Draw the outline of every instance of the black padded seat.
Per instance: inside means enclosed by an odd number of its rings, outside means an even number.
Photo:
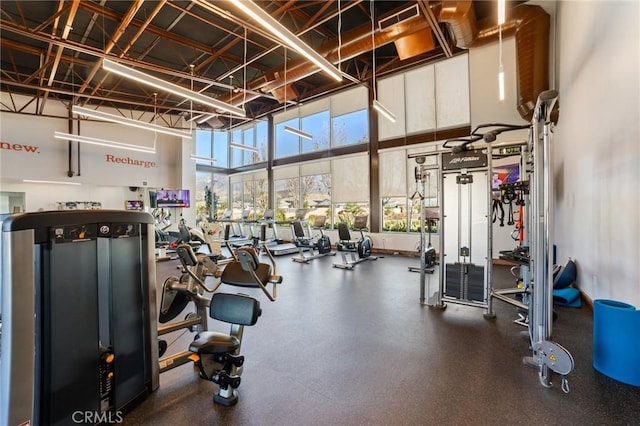
[[[243,269],[241,263],[237,261],[233,261],[226,265],[222,273],[221,281],[226,284],[245,287],[258,287],[258,286],[251,274]],[[264,263],[260,263],[254,271],[259,280],[264,284],[268,283],[271,273],[271,265]]]
[[[241,343],[239,339],[224,333],[204,331],[200,333],[194,341],[189,345],[189,351],[197,353],[213,354],[233,352],[239,348]]]

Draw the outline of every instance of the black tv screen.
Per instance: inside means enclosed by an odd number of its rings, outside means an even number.
[[[190,207],[190,197],[189,190],[179,189],[181,190],[158,190],[156,196],[156,203],[158,208],[171,207],[186,208]]]

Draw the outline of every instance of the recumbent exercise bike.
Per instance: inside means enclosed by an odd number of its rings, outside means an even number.
[[[186,273],[179,279],[171,277],[164,281],[160,315],[160,322],[167,324],[159,328],[159,335],[186,328],[197,333],[188,350],[159,360],[161,373],[193,360],[201,378],[217,383],[219,390],[214,396],[214,402],[227,406],[237,404],[238,395],[236,390],[239,386],[244,358],[240,353],[244,327],[255,325],[262,312],[259,301],[246,294],[214,293],[223,284],[242,287],[260,288],[270,301],[276,301],[276,286],[282,282],[282,277],[277,274],[275,263],[271,256],[271,264],[261,263],[252,247],[243,247],[234,252],[234,258],[223,270],[216,269],[213,273],[211,264],[207,257],[195,254],[190,246],[183,244],[178,249],[180,260]],[[206,305],[209,309],[208,317],[231,324],[230,333],[208,331],[206,312]],[[167,323],[177,317],[192,300],[196,306],[196,313],[189,314],[183,321]],[[220,282],[213,288],[207,288],[203,279],[210,275],[220,278]],[[166,344],[160,341],[159,348],[161,357],[166,349]],[[268,283],[273,285],[271,291],[267,288]],[[213,293],[211,297],[207,297],[206,293]]]
[[[292,258],[294,262],[307,263],[312,260],[325,256],[335,256],[336,253],[331,251],[331,242],[329,236],[324,234],[323,230],[326,222],[326,216],[322,215],[315,216],[314,229],[319,229],[320,233],[317,239],[312,237],[310,228],[307,222],[308,233],[305,233],[301,220],[294,221],[291,225],[294,245],[299,249],[299,255]],[[311,254],[307,256],[303,253],[308,250]],[[317,254],[313,253],[317,250]]]
[[[377,256],[371,256],[373,244],[371,238],[363,233],[366,228],[368,217],[367,215],[355,216],[353,228],[360,232],[360,239],[356,241],[351,240],[351,235],[347,223],[338,223],[339,242],[336,243],[336,247],[342,256],[342,263],[334,263],[332,266],[343,269],[352,269],[359,263],[368,260],[377,260]]]

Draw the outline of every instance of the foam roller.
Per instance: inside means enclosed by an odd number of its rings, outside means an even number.
[[[640,387],[640,311],[633,306],[625,303],[611,300],[594,300],[593,367],[602,374],[624,383]]]

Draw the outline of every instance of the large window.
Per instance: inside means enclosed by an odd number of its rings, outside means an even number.
[[[379,152],[380,176],[380,187],[382,227],[383,231],[392,232],[420,232],[420,216],[421,198],[423,198],[426,208],[437,208],[439,204],[439,191],[438,156],[434,154],[438,143],[407,149],[397,149]],[[409,158],[409,154],[424,154],[425,163],[419,165],[414,158]],[[435,225],[432,225],[432,232],[435,232]]]
[[[254,219],[262,217],[267,206],[268,202],[268,188],[266,176],[266,171],[260,171],[256,172],[252,172],[232,175],[231,181],[233,208],[233,218],[241,218],[243,213],[248,210],[249,218]]]
[[[329,149],[330,137],[330,129],[329,125],[330,121],[330,112],[327,110],[301,118],[301,129],[313,136],[312,140],[302,138],[301,152],[304,153]]]
[[[254,137],[255,131],[254,127],[250,127],[250,128],[243,130],[243,138],[242,143],[249,148],[255,148],[255,139]],[[243,152],[243,165],[253,164],[253,163],[257,162],[258,154],[255,152],[247,150]]]
[[[243,165],[244,155],[244,150],[235,147],[231,147],[230,151],[231,163],[231,167],[239,167]],[[240,145],[244,145],[242,135],[243,137],[243,133],[241,129],[237,129],[230,132],[231,138],[230,142]]]
[[[228,136],[226,132],[203,130],[196,130],[195,152],[197,156],[207,158],[212,158],[216,161],[210,161],[202,159],[196,160],[196,164],[215,166],[224,168],[228,167]]]
[[[275,125],[275,158],[281,158],[291,156],[298,155],[300,151],[299,144],[299,137],[284,130],[286,125],[287,126],[298,129],[299,127],[299,120],[297,117]]]
[[[366,109],[337,116],[332,118],[333,136],[333,146],[341,146],[365,143],[369,143],[368,120],[368,112]]]
[[[407,228],[407,197],[387,197],[381,199],[382,207],[382,223],[383,231],[400,232],[406,232]]]
[[[213,155],[216,160],[215,165],[219,167],[227,168],[229,163],[228,162],[228,133],[219,131],[212,132],[213,136]]]
[[[258,121],[255,127],[255,134],[256,146],[258,150],[256,162],[263,162],[267,161],[268,157],[268,123],[265,121]]]
[[[337,226],[338,223],[346,223],[350,229],[354,229],[353,228],[354,221],[356,216],[360,216],[365,215],[369,216],[369,212],[368,203],[356,202],[351,202],[347,203],[337,203],[333,205],[334,217],[334,222]]]
[[[195,200],[197,223],[201,220],[212,220],[220,217],[228,206],[228,176],[209,172],[196,171],[196,187]]]
[[[268,207],[268,183],[267,179],[256,179],[254,182],[254,201],[256,218],[260,218],[263,217],[265,209]]]
[[[232,182],[231,185],[231,201],[232,217],[235,219],[239,219],[241,216],[243,208],[243,182]]]
[[[299,180],[298,176],[293,178],[280,179],[274,181],[274,186],[276,206],[276,221],[289,221],[295,218],[295,210],[301,208],[299,190]]]
[[[321,215],[326,216],[326,227],[330,227],[332,223],[331,194],[331,174],[322,174],[300,177],[300,188],[301,192],[302,208],[307,209],[308,219],[312,224],[316,216]]]

